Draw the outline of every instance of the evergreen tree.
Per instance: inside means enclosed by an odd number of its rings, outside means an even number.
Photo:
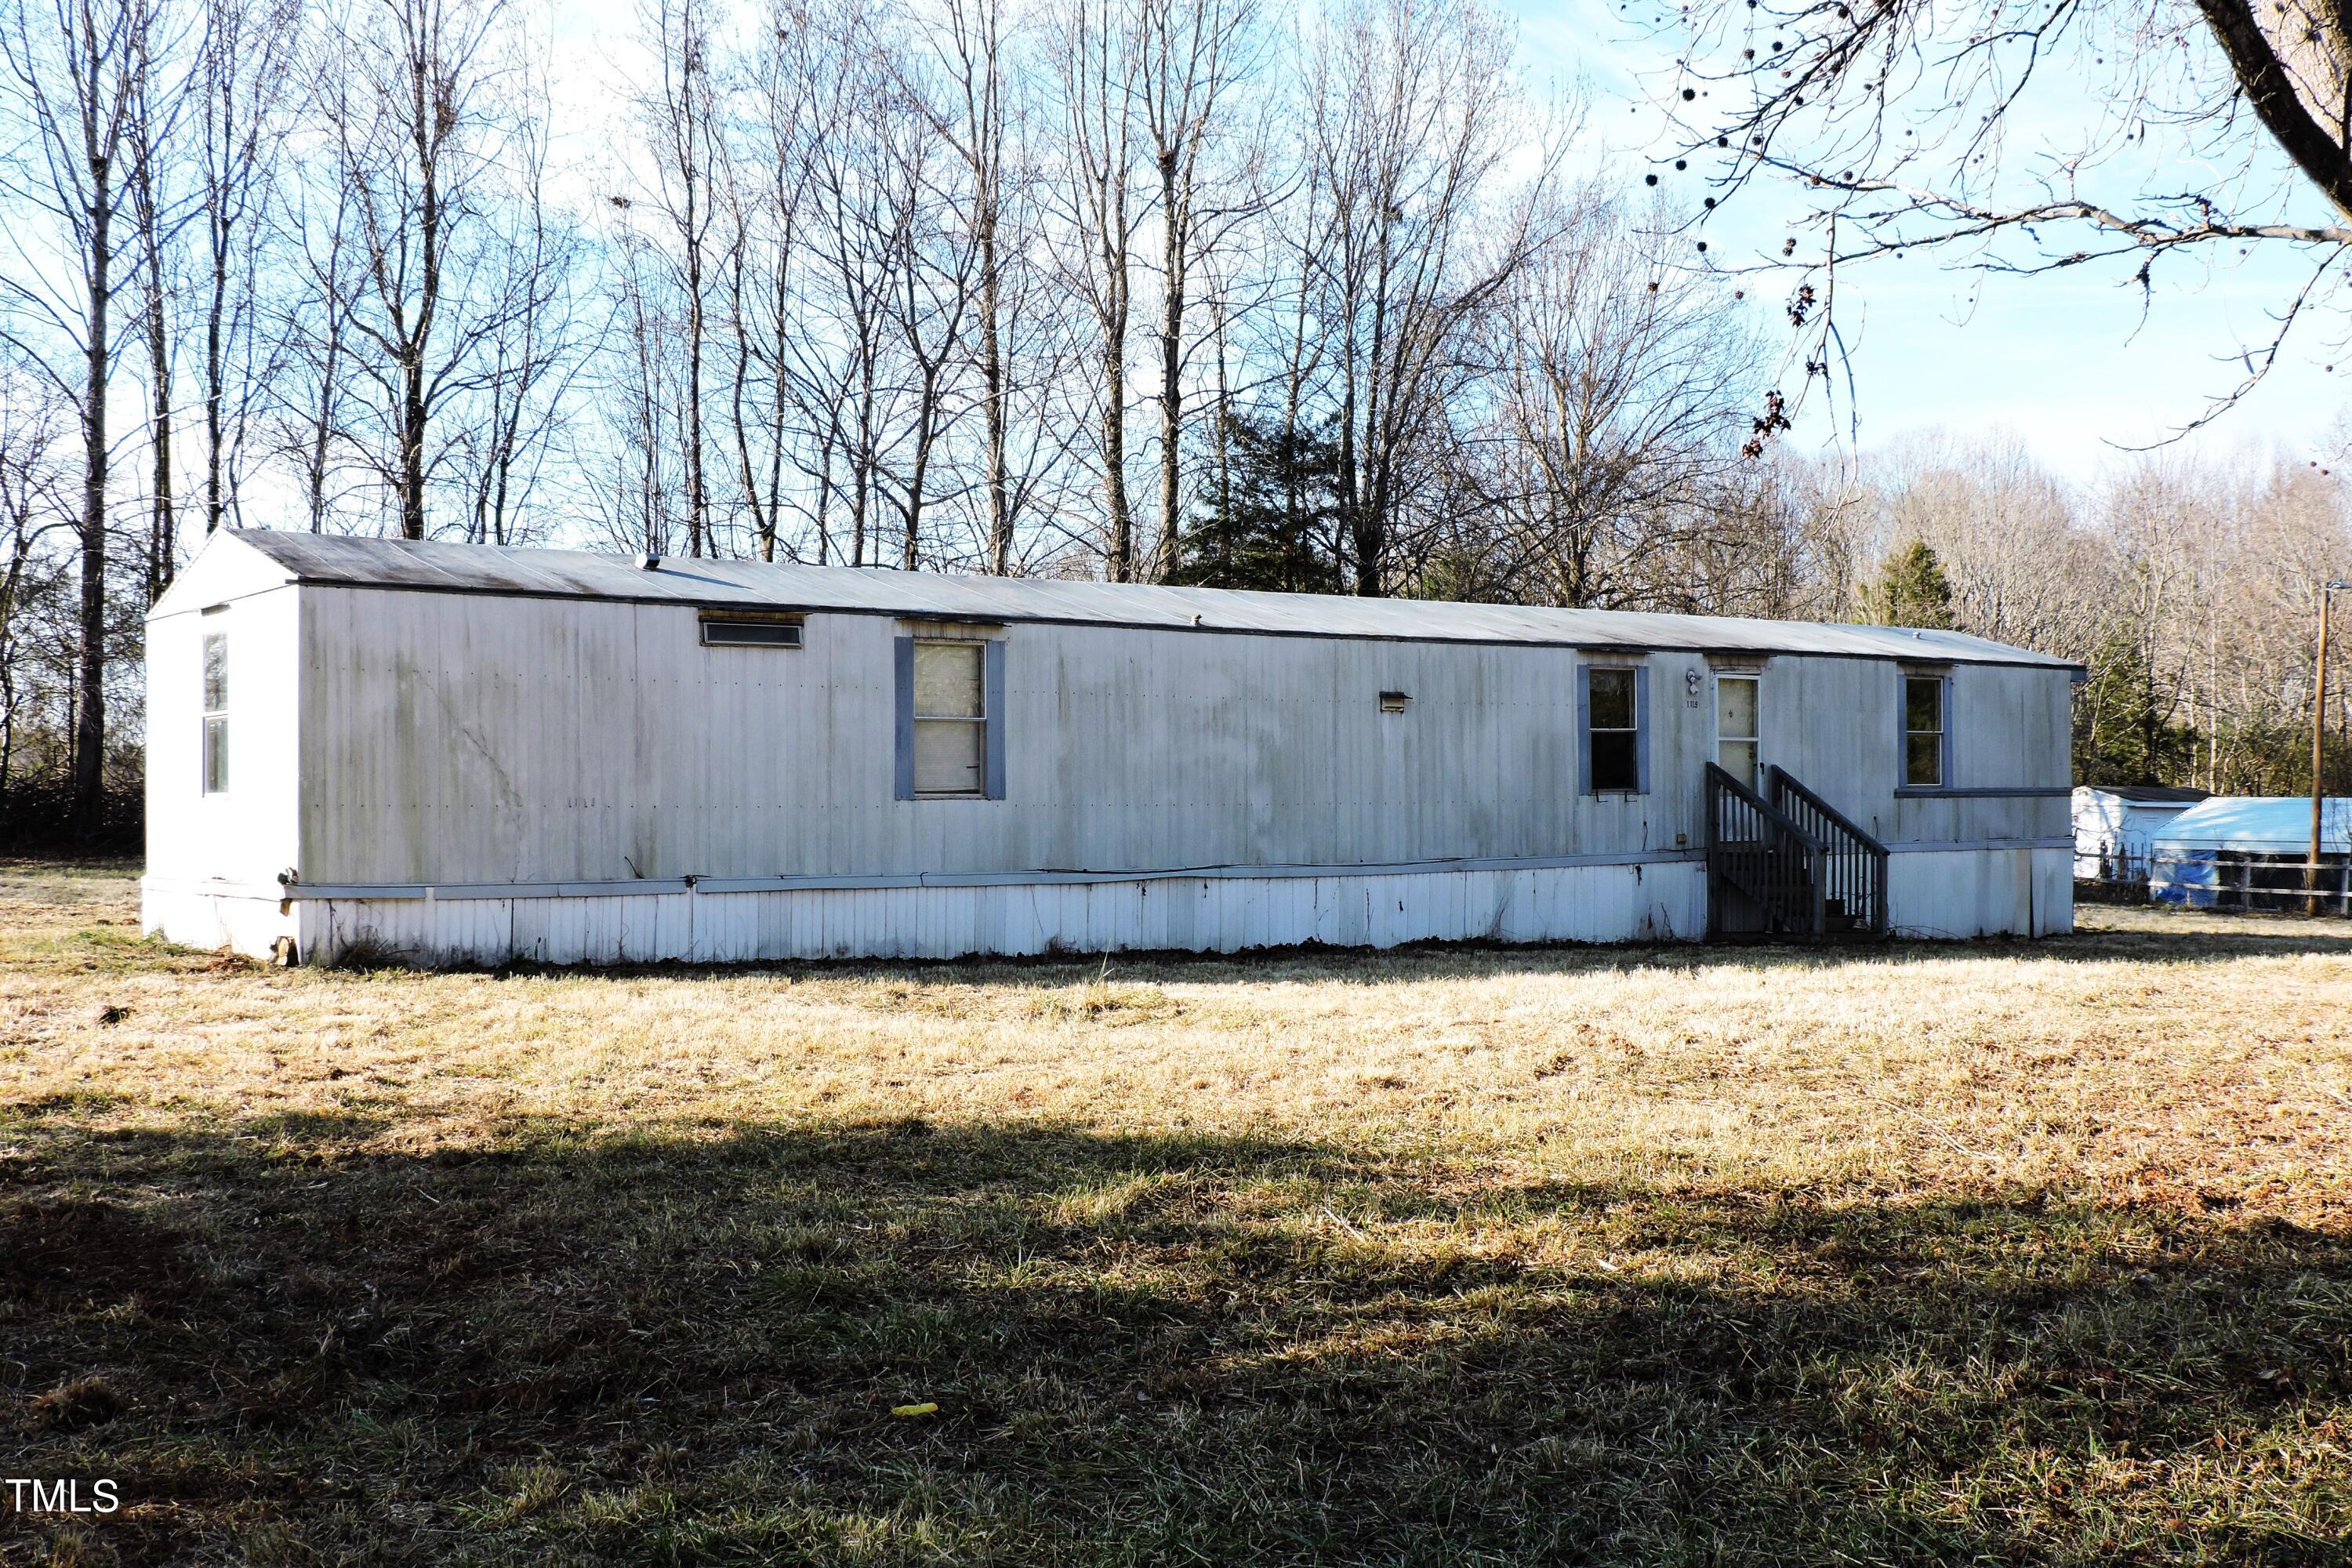
[[[1442,549],[1423,564],[1411,584],[1408,596],[1426,600],[1465,603],[1490,602],[1492,596],[1486,586],[1486,575],[1475,552],[1462,549]]]
[[[1237,415],[1225,417],[1226,483],[1213,498],[1213,510],[1182,536],[1169,583],[1223,588],[1331,594],[1346,592],[1343,575],[1328,542],[1334,538],[1339,512],[1339,454],[1335,441],[1304,426],[1286,431]]]
[[[1956,629],[1953,591],[1937,554],[1923,541],[1916,539],[1886,559],[1876,582],[1864,588],[1864,606],[1866,618],[1874,624],[1927,629]]]
[[[2159,782],[2147,742],[2154,704],[2137,640],[2127,626],[2112,627],[2089,661],[2089,677],[2075,697],[2077,776],[2087,784],[2152,784]]]

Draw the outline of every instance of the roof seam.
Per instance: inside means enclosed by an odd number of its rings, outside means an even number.
[[[1342,598],[1156,585],[896,573],[877,576],[861,568],[691,559],[649,572],[618,556],[435,542],[371,540],[251,529],[232,536],[268,555],[306,585],[358,590],[448,593],[702,608],[747,605],[811,612],[1213,633],[1479,646],[1519,646],[1902,659],[2054,670],[2082,668],[2047,655],[1961,634],[1662,613]]]

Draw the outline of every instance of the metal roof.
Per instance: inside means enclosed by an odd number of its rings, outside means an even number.
[[[2176,855],[2219,851],[2267,854],[2308,853],[2311,840],[2311,797],[2216,797],[2188,808],[2153,834],[2152,841],[2157,852]],[[2352,797],[2326,797],[2323,816],[2323,852],[2341,854],[2352,848]]]
[[[1755,654],[1787,653],[2073,668],[2069,661],[1954,632],[1694,616],[1275,593],[1034,578],[972,576],[735,560],[667,559],[648,570],[635,559],[582,552],[247,530],[230,537],[262,552],[302,584],[488,595],[875,614],[913,618],[1079,624],[1225,633]]]

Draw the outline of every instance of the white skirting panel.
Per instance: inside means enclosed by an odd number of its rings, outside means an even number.
[[[279,900],[246,892],[215,892],[147,879],[142,882],[142,931],[163,935],[169,941],[191,947],[215,950],[223,947],[255,956],[270,956],[278,939],[299,937],[300,914],[282,911]]]
[[[336,962],[360,948],[390,961],[421,963],[724,962],[842,957],[951,958],[967,955],[1167,950],[1229,952],[1305,943],[1379,948],[1421,940],[1489,940],[1507,943],[1700,940],[1706,933],[1706,874],[1699,862],[1681,858],[1643,863],[1434,870],[1369,875],[1221,876],[954,886],[683,891],[489,897],[298,897],[288,905],[252,888],[229,890],[152,879],[142,885],[142,926],[178,943],[267,956],[287,936],[306,962]],[[1910,850],[1890,856],[1890,916],[1898,936],[2061,935],[2073,928],[2071,848],[1978,847],[1954,851]]]
[[[1420,940],[1487,940],[1508,942],[1698,940],[1705,934],[1705,875],[1697,863],[1677,862],[1360,876],[1171,878],[1163,879],[967,886],[465,899],[310,899],[296,902],[299,953],[308,962],[333,963],[359,949],[397,963],[494,964],[515,960],[563,964],[871,957],[941,958],[1137,950],[1235,951],[1305,943],[1381,948]]]
[[[1932,938],[1966,938],[1993,935],[2042,936],[2069,933],[2073,929],[2073,849],[2069,847],[1975,848],[1944,852],[1914,850],[1889,857],[1889,910],[1891,924],[1896,935]]]

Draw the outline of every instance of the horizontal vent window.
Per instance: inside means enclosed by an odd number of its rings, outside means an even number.
[[[803,625],[798,622],[707,619],[701,622],[701,641],[707,647],[755,647],[799,648],[803,642]]]

